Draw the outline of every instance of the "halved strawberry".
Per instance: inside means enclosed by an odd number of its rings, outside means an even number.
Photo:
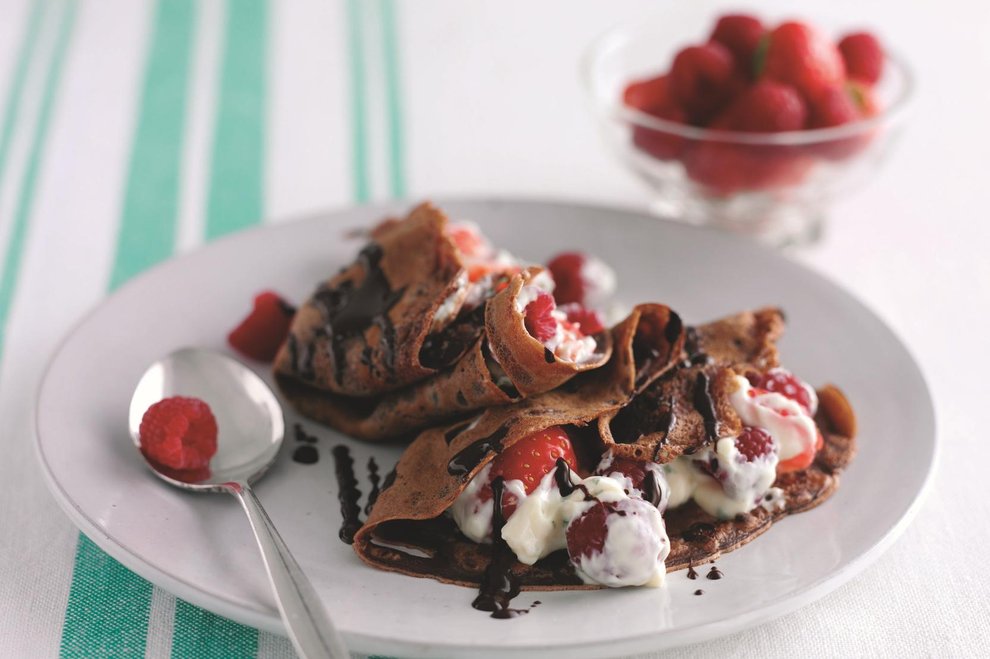
[[[483,502],[492,499],[491,481],[500,476],[506,481],[517,480],[521,481],[527,494],[532,493],[546,475],[555,469],[557,459],[561,458],[574,470],[578,463],[574,450],[567,432],[561,426],[552,426],[520,440],[501,453],[493,460],[488,482],[479,490],[479,497]],[[506,519],[515,511],[518,501],[512,493],[505,491],[502,502],[503,514]]]
[[[806,449],[801,453],[786,460],[779,462],[776,470],[778,474],[801,470],[810,466],[813,462],[817,451],[820,450],[823,444],[823,439],[819,430],[815,445]]]

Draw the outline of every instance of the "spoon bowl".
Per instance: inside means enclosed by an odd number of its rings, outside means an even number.
[[[129,429],[133,441],[140,450],[140,425],[144,414],[151,405],[165,398],[178,395],[199,398],[208,404],[216,419],[218,428],[217,453],[211,458],[209,473],[187,473],[165,470],[149,461],[149,465],[157,475],[173,485],[189,490],[220,491],[226,483],[253,483],[261,477],[276,458],[284,436],[284,420],[281,408],[273,392],[257,374],[232,358],[203,349],[185,348],[176,351],[151,365],[141,378],[133,394],[129,410]]]
[[[276,397],[264,381],[250,369],[230,357],[203,349],[184,348],[170,354],[150,366],[139,381],[132,396],[129,411],[129,428],[133,443],[141,450],[140,431],[141,421],[148,408],[165,398],[180,396],[199,398],[209,406],[217,422],[217,449],[206,470],[178,471],[160,465],[145,456],[145,462],[157,476],[176,487],[197,492],[226,492],[236,497],[250,520],[275,596],[276,602],[290,638],[299,654],[306,658],[350,656],[315,591],[275,528],[250,486],[264,474],[277,456],[284,437],[284,417]]]

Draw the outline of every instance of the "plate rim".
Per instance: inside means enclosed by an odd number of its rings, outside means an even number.
[[[390,653],[405,656],[434,656],[439,652],[484,656],[505,655],[521,656],[537,652],[542,656],[598,656],[605,647],[612,654],[656,650],[660,638],[667,637],[664,647],[676,647],[718,638],[770,621],[804,607],[843,586],[877,560],[912,523],[930,491],[941,453],[939,414],[921,361],[887,321],[850,290],[828,274],[768,246],[752,242],[747,245],[809,272],[852,301],[861,313],[867,314],[894,338],[907,357],[924,394],[926,420],[930,428],[930,457],[921,484],[898,520],[865,551],[814,583],[761,606],[726,619],[716,620],[670,631],[652,632],[610,640],[583,642],[580,648],[558,648],[534,643],[514,646],[472,645],[439,639],[426,644],[355,632],[343,632],[349,647],[367,653]],[[78,530],[101,549],[143,578],[190,603],[246,625],[283,636],[287,634],[278,616],[198,589],[195,585],[147,563],[136,550],[104,532],[72,499],[56,478],[46,458],[40,431],[41,403],[54,366],[75,334],[112,300],[160,270],[247,235],[279,230],[289,225],[323,222],[333,217],[354,213],[385,214],[421,203],[413,200],[392,200],[375,203],[339,206],[279,217],[243,231],[233,233],[157,263],[94,303],[61,337],[47,361],[34,396],[31,415],[34,449],[47,489]],[[726,240],[739,239],[710,227],[691,225],[657,215],[633,204],[610,203],[539,196],[455,195],[435,197],[429,201],[440,208],[460,204],[569,208],[622,214],[622,221],[664,223],[678,230]]]

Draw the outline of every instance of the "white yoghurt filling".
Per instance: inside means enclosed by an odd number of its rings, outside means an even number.
[[[464,305],[468,297],[471,288],[468,284],[468,276],[466,271],[462,271],[455,280],[456,289],[448,296],[437,310],[433,319],[430,331],[435,333],[448,325],[457,317],[458,313]]]
[[[556,485],[555,471],[550,471],[531,494],[526,495],[520,480],[505,481],[506,491],[512,492],[518,499],[516,508],[504,524],[501,535],[521,563],[531,565],[553,552],[567,548],[566,532],[569,524],[599,501],[617,503],[631,500],[624,484],[614,478],[603,476],[591,476],[582,480],[576,472],[570,471],[571,482],[584,488],[576,488],[565,498]],[[646,505],[653,513],[642,513],[648,516],[644,524],[613,520],[611,515],[604,551],[576,567],[576,572],[585,582],[611,586],[642,585],[660,586],[663,581],[665,559],[669,551],[669,543],[660,512],[651,505]],[[493,501],[480,501],[479,492],[488,481],[491,468],[490,463],[474,477],[452,506],[451,515],[464,535],[475,542],[490,542]]]
[[[784,461],[813,448],[817,441],[817,430],[814,420],[799,403],[779,393],[762,391],[753,387],[745,377],[735,376],[735,386],[730,396],[730,403],[745,425],[763,428],[775,439],[780,448],[780,460]],[[812,402],[816,404],[816,398],[812,398]]]
[[[605,585],[611,587],[636,586],[662,586],[665,575],[665,560],[671,549],[660,510],[640,499],[626,499],[617,502],[615,511],[609,513],[606,519],[607,530],[602,551],[589,555],[582,555],[572,559],[577,574],[585,583]]]
[[[682,456],[663,466],[670,492],[668,506],[673,509],[692,499],[706,512],[720,519],[727,519],[752,510],[759,505],[769,510],[781,509],[784,505],[783,492],[771,486],[776,479],[776,468],[779,462],[800,454],[816,443],[817,431],[813,420],[799,403],[780,394],[755,389],[744,376],[735,376],[730,402],[745,425],[764,429],[771,437],[775,448],[767,455],[748,462],[737,450],[735,437],[720,438],[714,444],[691,456]],[[700,468],[702,464],[712,465],[713,458],[718,462],[718,479]]]

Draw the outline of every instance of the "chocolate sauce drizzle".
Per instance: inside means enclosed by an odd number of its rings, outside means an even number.
[[[360,528],[362,524],[360,517],[361,508],[358,503],[361,493],[357,486],[357,482],[353,467],[354,463],[347,445],[338,445],[333,450],[336,476],[339,488],[338,499],[340,503],[342,520],[339,535],[340,539],[347,544],[353,544],[355,534]]]
[[[662,489],[656,477],[656,472],[652,469],[647,469],[644,479],[641,486],[642,490],[642,498],[658,508],[662,500]]]
[[[696,580],[698,577],[698,573],[693,567],[693,565],[689,565],[687,574],[687,578],[691,580]]]
[[[722,572],[713,564],[706,576],[707,579],[712,580],[719,580],[724,576]]]
[[[368,475],[371,485],[371,489],[364,510],[365,515],[369,515],[380,493],[379,485],[380,479],[378,466],[373,456],[369,458],[367,465]]]
[[[366,273],[360,285],[356,286],[353,280],[342,282],[333,288],[323,286],[314,296],[314,304],[321,312],[326,322],[324,329],[330,342],[335,381],[341,385],[346,365],[346,345],[349,340],[360,336],[374,324],[381,329],[380,349],[385,367],[390,373],[394,371],[394,350],[396,334],[394,325],[387,313],[401,298],[405,289],[393,290],[380,266],[383,255],[382,246],[371,242],[358,254],[358,262]]]
[[[699,596],[704,594],[704,592],[702,589],[698,589],[692,593],[696,596]]]
[[[545,346],[544,351],[545,362],[549,363],[553,363],[557,360],[553,351],[546,347]]]
[[[450,428],[444,433],[444,439],[448,445],[468,427],[473,422],[469,421],[465,421]]]
[[[297,423],[294,426],[294,439],[299,442],[316,443],[319,439],[314,435],[310,434],[305,430],[301,424]]]
[[[491,452],[501,452],[504,440],[510,430],[511,424],[506,423],[489,435],[476,440],[454,455],[448,463],[447,470],[451,476],[463,476],[469,473],[479,466],[484,458]]]
[[[432,369],[439,370],[451,365],[460,359],[482,334],[484,330],[485,306],[484,303],[473,309],[462,313],[446,328],[428,335],[424,341],[419,354],[419,360],[422,366]]]
[[[500,476],[492,481],[493,504],[492,531],[492,556],[481,582],[479,594],[471,604],[475,609],[492,612],[491,617],[499,619],[509,619],[529,612],[527,609],[515,610],[509,608],[509,603],[520,591],[521,584],[518,576],[514,574],[511,569],[516,560],[515,555],[502,536],[502,531],[505,521],[502,511],[502,499],[504,491],[504,479]]]
[[[699,372],[695,383],[692,400],[693,404],[695,408],[703,418],[707,439],[711,441],[718,437],[718,431],[715,404],[710,391],[710,378],[705,372]]]

